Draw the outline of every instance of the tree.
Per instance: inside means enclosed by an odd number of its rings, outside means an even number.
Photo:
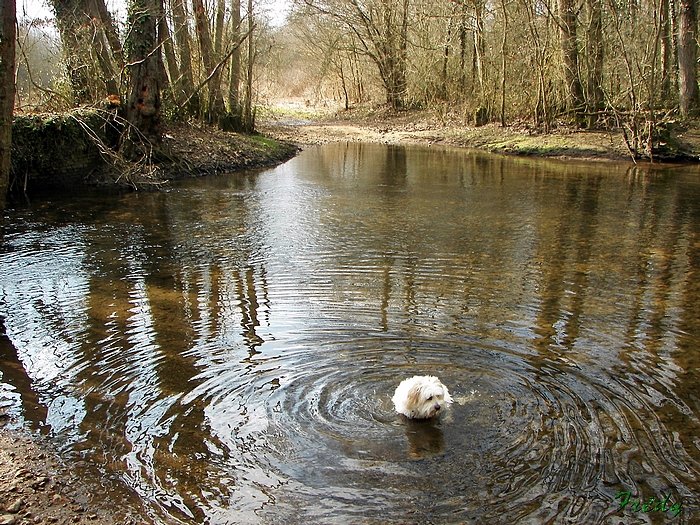
[[[243,112],[242,129],[247,132],[253,132],[255,125],[255,118],[252,107],[253,91],[253,69],[255,53],[253,34],[254,27],[253,10],[253,0],[248,0],[248,10],[247,14],[248,20],[248,35],[247,39],[248,47],[248,59],[245,97],[243,105]]]
[[[697,9],[696,0],[679,0],[679,38],[678,53],[680,110],[683,117],[689,117],[697,111],[699,102],[697,68],[698,48],[697,35]]]
[[[123,54],[113,21],[107,10],[104,0],[50,0],[56,16],[56,24],[60,33],[64,57],[75,103],[84,104],[95,102],[103,95],[119,95],[118,74],[123,65]],[[99,71],[94,70],[97,64]]]
[[[577,32],[577,7],[574,0],[559,0],[559,13],[560,37],[562,56],[562,63],[564,75],[566,101],[566,106],[567,110],[573,113],[576,120],[579,121],[579,116],[582,111],[583,101],[583,96],[581,84],[579,76]]]
[[[397,110],[404,107],[408,90],[406,76],[407,68],[408,33],[410,0],[304,0],[304,4],[314,13],[334,18],[343,26],[357,37],[362,50],[376,65],[386,94],[387,103]]]
[[[586,52],[588,65],[587,86],[588,97],[587,104],[589,115],[589,127],[598,121],[597,113],[603,108],[604,99],[603,86],[603,48],[604,44],[603,40],[602,21],[602,4],[601,0],[586,0],[589,19],[588,23]]]
[[[675,72],[676,57],[673,34],[673,18],[671,15],[671,0],[661,0],[660,18],[662,50],[661,53],[661,67],[662,71],[661,88],[661,99],[663,103],[668,104],[673,98],[672,92],[674,88],[674,79],[677,78]]]
[[[503,24],[501,52],[502,60],[501,83],[501,94],[500,117],[501,124],[504,128],[506,125],[506,118],[505,114],[506,98],[507,51],[506,46],[507,46],[508,24],[508,15],[505,0],[501,0],[501,5],[503,16]]]
[[[161,97],[161,89],[164,72],[157,30],[157,17],[162,11],[162,0],[131,0],[129,8],[129,30],[127,42],[129,77],[129,90],[126,107],[127,120],[139,131],[141,136],[152,143],[160,143],[161,135],[160,119]],[[140,139],[132,134],[127,138],[131,144],[139,144]]]
[[[194,93],[194,84],[191,57],[190,35],[188,30],[187,15],[185,9],[185,0],[170,0],[170,6],[172,14],[175,40],[177,45],[178,52],[180,77],[175,80],[172,86],[176,101],[181,104],[187,101],[186,114],[195,115],[199,112],[199,98],[198,94]]]
[[[0,4],[0,208],[4,207],[9,184],[10,159],[12,127],[15,91],[15,75],[16,9],[15,0],[3,0]]]
[[[218,58],[215,52],[209,24],[209,20],[202,0],[193,0],[193,6],[196,24],[195,25],[200,47],[201,56],[207,76],[211,77],[208,82],[209,94],[208,107],[207,109],[209,122],[216,122],[223,113],[224,105],[220,89],[221,74],[218,65]]]
[[[90,56],[90,48],[87,27],[82,23],[85,17],[84,0],[51,0],[56,18],[56,24],[60,33],[63,52],[65,62],[75,104],[87,104],[96,98],[91,80],[90,67],[91,63]]]
[[[227,125],[221,127],[225,129],[236,130],[240,130],[242,125],[242,117],[243,111],[240,96],[241,64],[241,55],[240,46],[236,46],[231,57],[229,85],[228,92],[228,101],[229,115],[227,119]],[[241,33],[241,7],[240,0],[231,0],[231,41],[234,43],[239,42]]]
[[[173,86],[181,77],[169,28],[165,16],[165,12],[158,13],[158,24],[157,28],[159,45],[161,46],[166,59],[167,70],[170,80],[171,90],[174,94],[176,90]]]

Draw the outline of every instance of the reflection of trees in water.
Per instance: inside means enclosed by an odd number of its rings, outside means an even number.
[[[60,381],[73,385],[55,393],[76,400],[63,404],[61,415],[79,426],[61,430],[76,449],[85,451],[96,468],[127,475],[143,498],[174,497],[171,507],[204,520],[202,511],[192,498],[203,501],[204,480],[210,480],[208,489],[224,494],[230,490],[217,477],[211,478],[208,462],[193,460],[210,456],[212,444],[225,452],[216,435],[207,432],[204,400],[196,399],[182,406],[183,387],[196,388],[200,372],[218,360],[231,358],[241,343],[250,357],[264,341],[258,334],[261,310],[267,309],[266,272],[262,266],[245,261],[257,258],[257,246],[248,251],[245,245],[238,245],[239,253],[218,254],[216,246],[181,229],[194,223],[178,221],[178,215],[192,211],[167,204],[167,195],[147,196],[132,210],[104,208],[94,215],[98,226],[85,232],[85,267],[74,269],[87,276],[88,288],[72,292],[84,294],[84,316],[79,331],[70,335],[75,341],[60,367],[69,365]],[[20,391],[25,416],[33,425],[46,428],[47,409],[41,406],[18,356],[5,352],[6,370],[2,378]],[[63,321],[61,308],[52,308],[44,322],[53,323],[58,333],[68,333],[69,320]],[[202,210],[198,220],[206,222],[227,213],[216,201],[210,209]],[[0,344],[4,350],[13,349],[11,342],[3,337]],[[206,224],[203,231],[215,231],[216,225]],[[22,374],[12,374],[16,367]]]

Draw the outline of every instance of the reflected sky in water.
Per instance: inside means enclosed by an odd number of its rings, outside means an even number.
[[[139,508],[155,523],[667,523],[674,513],[620,507],[619,492],[683,503],[676,522],[692,523],[699,517],[700,406],[698,385],[700,345],[700,186],[697,167],[575,163],[499,157],[452,149],[333,143],[308,150],[276,169],[180,182],[164,193],[58,197],[7,210],[0,250],[0,315],[5,333],[0,339],[0,403],[24,425],[53,437],[65,453],[80,459],[86,479],[101,480],[110,498]],[[439,375],[457,401],[439,421],[408,423],[394,415],[390,399],[401,378],[419,373]]]

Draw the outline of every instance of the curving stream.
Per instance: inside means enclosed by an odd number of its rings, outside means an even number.
[[[309,150],[276,169],[180,182],[164,193],[54,197],[6,210],[0,246],[0,316],[7,336],[1,361],[0,404],[23,425],[50,435],[117,504],[139,505],[154,524],[392,524],[697,523],[700,518],[700,181],[698,167],[576,163],[500,157],[453,149],[333,143]],[[423,373],[438,375],[456,400],[438,422],[409,422],[395,416],[390,399],[401,378]]]

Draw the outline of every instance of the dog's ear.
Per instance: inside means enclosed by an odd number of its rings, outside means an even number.
[[[415,384],[410,387],[407,393],[407,405],[411,407],[417,406],[421,401],[421,396],[422,390],[421,385]]]
[[[449,392],[447,388],[443,385],[442,387],[443,393],[443,398],[446,403],[452,403],[453,401],[453,399]]]

